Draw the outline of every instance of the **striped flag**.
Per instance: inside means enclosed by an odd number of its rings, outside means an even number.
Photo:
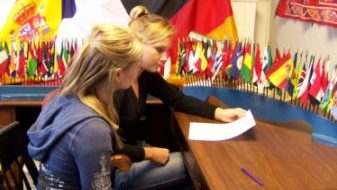
[[[45,1],[43,0],[17,0],[14,4],[10,13],[0,33],[0,38],[10,41],[13,36],[21,40],[21,41],[30,40],[36,38],[47,40],[49,40],[55,37],[62,19],[62,0]]]
[[[259,44],[256,44],[256,50],[254,58],[254,62],[253,75],[252,82],[255,83],[259,81],[261,77],[262,67],[262,65],[260,57],[260,49]]]
[[[290,96],[293,96],[295,87],[297,86],[298,72],[297,73],[298,69],[297,70],[298,66],[298,62],[297,64],[298,57],[298,53],[297,51],[294,55],[293,61],[294,65],[294,66],[289,75],[289,78],[286,88],[287,91]]]
[[[325,92],[328,86],[329,81],[328,72],[330,62],[327,60],[325,60],[322,65],[321,81],[322,87],[322,91]]]
[[[320,103],[323,96],[323,93],[321,79],[321,66],[320,59],[319,59],[315,66],[315,68],[310,80],[310,84],[311,84],[309,89],[310,101],[313,105],[316,105]]]
[[[283,89],[287,86],[286,85],[289,75],[291,72],[293,68],[293,64],[290,53],[288,51],[285,56],[280,59],[279,61],[272,65],[272,66],[268,72],[267,75],[267,77],[272,84],[277,87],[281,89]]]
[[[314,58],[312,55],[309,62],[309,65],[305,64],[307,63],[307,55],[304,62],[305,68],[302,72],[304,71],[305,73],[305,79],[304,77],[303,82],[300,82],[301,86],[299,88],[298,97],[303,104],[306,105],[308,103],[309,93],[308,93],[310,86],[310,78],[311,78],[314,65]],[[306,68],[309,67],[308,69]]]
[[[29,45],[28,56],[27,70],[27,74],[29,78],[36,76],[37,72],[37,63],[38,57],[36,44],[35,42],[31,42]]]
[[[259,90],[263,90],[263,86],[264,87],[268,87],[269,86],[269,82],[266,76],[266,74],[271,67],[272,63],[272,59],[271,50],[270,46],[266,46],[264,51],[263,56],[261,59],[262,63],[262,68],[260,76],[260,80],[257,81],[257,85],[262,88],[259,88]]]
[[[196,66],[197,61],[198,63],[199,57],[199,52],[200,52],[198,48],[199,48],[198,43],[199,42],[192,41],[191,44],[191,49],[188,56],[188,71],[186,72],[193,74],[197,72],[198,70]]]
[[[9,70],[10,76],[15,77],[16,77],[16,68],[17,60],[16,45],[15,43],[11,43],[10,55]]]
[[[249,42],[246,46],[246,48],[244,58],[243,65],[240,71],[242,78],[247,82],[251,83],[252,79],[252,73],[253,65],[252,58],[251,47],[251,43]]]
[[[331,112],[332,116],[337,120],[337,81],[335,81],[334,86],[332,90],[332,96],[330,100],[330,102],[328,106],[328,108]]]
[[[187,54],[185,46],[185,42],[180,42],[179,45],[178,51],[177,68],[177,74],[181,76],[184,74],[184,68],[187,62]]]
[[[230,79],[230,77],[229,72],[226,71],[230,70],[231,65],[230,62],[232,55],[233,57],[233,53],[234,49],[233,51],[232,46],[229,42],[224,44],[226,45],[225,46],[223,50],[222,61],[223,59],[222,69],[223,73],[222,74],[224,80],[226,79]]]
[[[16,0],[11,10],[3,27],[0,31],[0,39],[4,39],[9,42],[13,36],[17,39],[19,39],[22,41],[38,39],[47,40],[47,41],[53,39],[57,34],[60,25],[63,18],[71,18],[75,15],[76,11],[76,5],[75,0],[54,0],[50,1],[44,0]]]
[[[17,67],[18,76],[21,78],[25,78],[26,74],[26,69],[27,61],[25,51],[26,47],[25,49],[25,45],[26,44],[22,43],[20,45],[19,57]]]
[[[217,45],[216,52],[214,54],[214,58],[215,62],[212,69],[212,81],[214,80],[221,68],[223,63],[223,47],[224,49],[223,45],[225,44],[219,42],[215,42],[216,47]]]
[[[241,42],[239,43],[238,43],[235,50],[234,51],[231,62],[230,76],[235,79],[238,79],[240,76],[240,70],[242,65],[243,55],[244,48]]]
[[[334,91],[333,93],[334,88],[333,88],[335,85],[337,81],[337,76],[335,77],[329,81],[329,83],[327,88],[325,92],[323,98],[322,96],[321,107],[323,111],[323,112],[327,112],[330,111],[331,107],[330,104],[331,106],[331,101],[333,101],[333,95]]]
[[[210,1],[206,0],[188,0],[184,5],[175,15],[170,18],[172,22],[177,28],[177,36],[180,37],[187,36],[191,30],[201,34],[207,35],[213,38],[221,40],[228,39],[233,41],[237,41],[237,33],[234,21],[232,8],[229,0],[214,0]]]
[[[336,93],[335,99],[334,97],[334,101],[331,111],[331,115],[335,118],[333,119],[337,120],[337,96],[336,98],[337,94]]]
[[[4,45],[0,44],[0,77],[4,76],[5,73],[8,73],[8,66],[9,62],[8,47],[6,41]]]
[[[132,8],[138,5],[142,5],[148,8],[150,12],[158,14],[169,19],[176,28],[176,32],[172,42],[171,53],[172,63],[175,63],[177,59],[176,54],[178,46],[178,39],[185,37],[192,31],[220,40],[228,39],[236,42],[238,38],[230,0],[211,0],[213,1],[205,0],[160,0],[156,1],[150,0],[121,0],[128,14]]]
[[[40,55],[38,56],[41,56],[40,59],[38,67],[38,73],[40,76],[44,75],[49,71],[48,67],[47,52],[48,54],[47,50],[47,46],[45,42],[41,42],[39,49],[40,53],[39,51]]]
[[[62,18],[71,18],[75,15],[76,11],[76,5],[75,0],[62,0]]]
[[[229,0],[188,0],[184,5],[174,16],[170,17],[170,21],[176,26],[176,31],[175,38],[178,38],[186,36],[192,31],[220,40],[228,39],[234,42],[238,40],[231,4]],[[175,40],[173,40],[172,46],[173,50],[176,46]],[[175,59],[173,55],[173,62]]]
[[[197,50],[200,52],[198,52],[199,54],[199,58],[197,62],[196,63],[196,67],[198,70],[201,76],[202,76],[206,73],[204,73],[207,67],[207,59],[205,55],[205,48],[203,44],[203,42],[198,42],[197,46],[198,46]]]
[[[296,73],[295,71],[296,75],[295,73],[296,78],[292,78],[294,73],[291,74],[291,80],[293,80],[293,86],[294,84],[292,95],[293,97],[297,97],[298,96],[299,88],[298,89],[300,83],[301,82],[303,82],[304,77],[301,81],[300,80],[302,76],[303,70],[304,65],[303,67],[302,56],[303,56],[302,52],[301,52],[296,61],[297,62],[296,64],[296,68],[293,69],[293,72],[295,69]]]

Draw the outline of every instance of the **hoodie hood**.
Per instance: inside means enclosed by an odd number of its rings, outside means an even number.
[[[70,130],[75,126],[82,125],[83,121],[96,117],[101,117],[90,108],[80,102],[79,99],[73,96],[64,96],[57,94],[42,110],[36,121],[28,131],[28,136],[30,141],[28,145],[28,152],[34,159],[38,160],[42,160],[46,157],[53,146],[63,137],[66,132]]]

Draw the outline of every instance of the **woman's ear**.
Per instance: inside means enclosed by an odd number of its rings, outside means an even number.
[[[120,73],[122,73],[122,69],[118,68],[117,70],[116,68],[116,74],[115,79],[116,77],[116,82],[118,82],[118,83],[122,80],[120,78],[122,74]]]

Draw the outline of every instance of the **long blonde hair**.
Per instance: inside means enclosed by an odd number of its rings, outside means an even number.
[[[93,109],[107,121],[111,126],[115,134],[117,145],[119,149],[122,145],[120,138],[115,131],[118,127],[118,115],[114,107],[113,100],[113,94],[115,90],[116,78],[116,74],[118,70],[126,70],[134,63],[141,59],[143,52],[143,48],[141,43],[137,37],[126,30],[113,25],[98,25],[93,28],[91,34],[85,42],[73,61],[64,79],[61,89],[61,95],[66,96],[73,95],[78,97],[82,102]]]
[[[153,44],[154,43],[159,42],[173,35],[175,30],[173,26],[170,24],[168,20],[160,16],[151,13],[143,6],[135,6],[130,12],[130,17],[129,28],[134,31],[137,36],[144,42],[149,44]]]

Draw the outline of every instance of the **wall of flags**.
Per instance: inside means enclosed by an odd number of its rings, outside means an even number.
[[[246,40],[233,43],[227,39],[237,40],[236,30],[230,1],[216,0],[212,1],[198,0],[166,0],[160,1],[144,0],[126,1],[128,0],[95,2],[87,0],[87,8],[99,8],[101,13],[115,12],[119,9],[118,16],[123,15],[123,24],[128,23],[124,19],[129,11],[137,4],[143,4],[153,12],[166,17],[178,28],[176,37],[171,51],[172,63],[176,65],[176,74],[183,78],[186,85],[202,85],[228,87],[260,94],[291,103],[322,115],[332,120],[332,114],[337,116],[336,89],[336,64],[331,53],[331,57],[319,56],[305,50],[297,50],[292,52],[288,49],[281,51],[277,48],[273,50],[268,46],[262,49],[260,45]],[[4,38],[4,31],[8,31],[14,27],[18,33],[24,27],[5,24],[5,28],[0,36],[0,81],[1,85],[10,84],[48,85],[58,85],[79,45],[77,40],[60,38],[46,41],[32,38],[26,42],[12,42]],[[42,9],[49,3],[58,3],[58,8],[62,10],[62,14],[57,14],[57,20],[74,17],[70,19],[74,21],[82,20],[82,23],[88,23],[92,25],[97,22],[104,22],[101,17],[86,17],[88,11],[79,9],[75,17],[76,8],[75,0],[59,0],[52,2],[41,0],[16,0],[8,20],[22,10],[23,4],[35,3],[37,11],[35,15],[47,16],[48,9]],[[194,40],[186,37],[190,31],[195,31],[218,40]],[[298,47],[292,44],[291,36],[286,36],[291,40],[278,39],[280,47],[284,47],[285,42],[287,46]],[[316,47],[310,46],[311,40],[304,40],[304,42],[295,44],[317,51]],[[85,0],[81,0],[79,7],[86,5]],[[69,29],[64,29],[64,33],[70,34]],[[318,39],[317,46],[321,43],[327,43]],[[106,13],[103,18],[111,18]],[[280,29],[277,35],[284,33]],[[75,26],[74,22],[68,25]],[[203,15],[208,15],[206,20]],[[29,24],[29,19],[24,21]],[[80,28],[84,28],[81,24]]]
[[[61,80],[67,69],[71,59],[78,48],[78,41],[74,39],[72,40],[63,40],[58,46],[55,40],[47,41],[37,41],[15,42],[8,44],[7,41],[0,41],[0,82],[2,85],[9,84],[34,85],[40,85],[44,86],[49,85],[59,85]]]
[[[60,47],[56,48],[56,37],[60,23],[65,18],[72,18],[76,12],[76,7],[75,0],[57,0],[53,1],[39,0],[16,0],[15,2],[11,1],[1,2],[7,6],[12,5],[5,21],[2,17],[1,19],[4,23],[0,32],[0,84],[34,84],[53,81],[56,84],[66,71],[67,65],[77,48],[77,40],[61,40],[57,43]]]
[[[233,45],[230,41],[198,40],[187,38],[180,41],[177,54],[177,75],[184,77],[186,86],[213,86],[233,88],[279,99],[296,105],[322,115],[334,121],[332,116],[336,115],[335,121],[337,118],[336,110],[337,106],[337,77],[336,73],[337,69],[337,64],[330,62],[329,57],[321,57],[307,51],[297,50],[294,52],[287,50],[281,51],[277,48],[273,51],[269,45],[262,49],[259,44],[253,43],[249,41],[242,41]]]

